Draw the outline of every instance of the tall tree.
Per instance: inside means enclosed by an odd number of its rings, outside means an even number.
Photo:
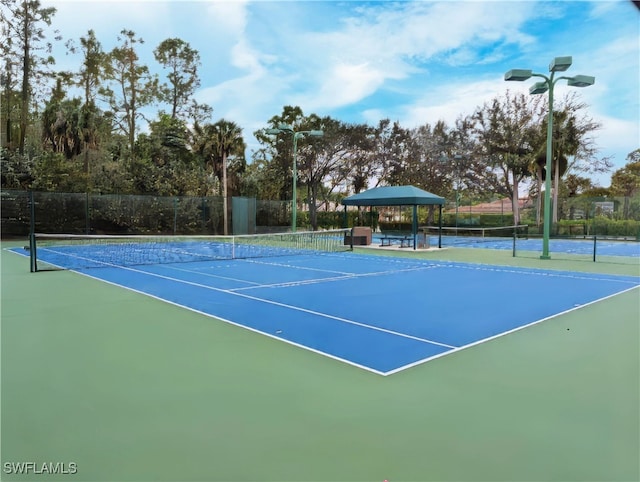
[[[56,11],[54,7],[43,8],[39,0],[1,0],[2,8],[0,13],[3,26],[4,40],[3,55],[9,55],[5,62],[5,75],[20,65],[22,73],[20,92],[20,104],[19,139],[18,147],[20,155],[24,153],[26,133],[28,125],[29,109],[36,83],[49,73],[48,66],[56,62],[50,54],[53,45],[46,41],[45,26],[50,26]]]
[[[74,54],[79,52],[83,55],[80,70],[75,74],[76,80],[76,84],[82,89],[83,95],[83,99],[85,104],[95,103],[100,85],[104,79],[106,72],[108,58],[95,34],[95,31],[91,29],[87,32],[86,36],[80,37],[80,46],[77,46],[73,40],[70,40],[65,44],[69,52]]]
[[[81,67],[76,76],[76,84],[82,88],[84,96],[84,102],[81,108],[81,131],[84,172],[89,175],[89,150],[97,148],[99,140],[99,126],[101,114],[96,106],[96,99],[100,85],[105,76],[107,56],[93,30],[89,30],[86,36],[80,38],[80,46],[76,47],[72,40],[66,43],[67,47],[71,53],[81,52],[83,57]]]
[[[351,190],[356,194],[368,188],[370,183],[378,181],[380,173],[379,164],[375,162],[373,154],[374,138],[374,128],[366,124],[354,124],[345,126],[345,141],[348,146],[349,155],[339,167],[339,173],[337,177],[333,179],[332,188],[337,184],[345,183],[345,196]]]
[[[0,94],[0,118],[3,122],[0,134],[0,145],[4,148],[14,149],[13,143],[15,137],[19,138],[19,129],[16,133],[16,127],[18,127],[13,121],[20,118],[20,93],[18,89],[18,74],[11,56],[3,54],[3,58],[4,62],[0,74],[0,87],[2,90]],[[6,27],[3,22],[3,29]]]
[[[179,117],[183,118],[187,115],[189,107],[194,105],[195,101],[192,97],[200,84],[197,70],[200,63],[200,56],[197,50],[192,49],[188,43],[178,38],[170,38],[161,42],[154,51],[155,58],[168,72],[167,76],[169,84],[160,86],[160,98],[171,106],[171,117],[175,119]]]
[[[477,109],[473,115],[475,123],[474,129],[478,140],[479,153],[485,160],[488,166],[499,173],[496,191],[511,198],[514,224],[519,224],[520,219],[519,208],[519,191],[520,183],[530,175],[529,165],[538,148],[536,143],[540,121],[544,113],[539,98],[507,92],[504,96],[495,97],[492,101]]]
[[[569,156],[575,156],[578,150],[579,144],[578,134],[575,123],[575,117],[566,111],[554,111],[553,116],[552,170],[552,206],[554,207],[552,213],[552,222],[557,224],[558,218],[558,201],[560,181],[561,177],[567,172],[569,165]],[[536,157],[536,161],[537,167],[536,171],[539,175],[543,172],[546,179],[546,138],[543,144],[542,141],[539,153]],[[547,132],[547,126],[548,120],[545,120],[542,125],[541,132]],[[539,176],[541,180],[543,176]]]
[[[293,140],[291,135],[282,135],[274,136],[266,135],[262,129],[253,133],[263,147],[254,153],[254,159],[262,168],[263,179],[267,180],[271,187],[269,190],[271,199],[286,200],[292,200],[292,158]],[[281,124],[286,124],[293,127],[295,131],[300,130],[300,126],[305,117],[301,108],[297,106],[284,106],[281,114],[272,117],[268,122],[268,128],[277,128]]]
[[[147,66],[141,64],[136,49],[138,45],[144,43],[141,38],[136,38],[135,32],[125,29],[117,39],[122,43],[108,54],[108,63],[106,67],[106,75],[117,91],[109,85],[99,90],[110,107],[110,112],[118,129],[127,136],[130,155],[134,156],[135,141],[139,118],[145,119],[142,110],[146,106],[153,104],[158,99],[158,81],[157,76],[152,76]]]
[[[640,148],[628,154],[627,159],[628,163],[622,168],[615,171],[612,176],[611,185],[611,190],[614,195],[624,196],[623,215],[625,219],[629,218],[630,199],[634,196],[640,193]]]
[[[553,183],[552,222],[558,222],[558,196],[561,179],[567,172],[588,173],[607,172],[611,167],[611,162],[609,158],[597,158],[598,151],[592,134],[602,126],[585,113],[587,107],[585,103],[579,100],[578,94],[572,92],[564,97],[554,111],[554,118],[552,141],[552,176]],[[539,186],[547,174],[545,170],[546,160],[546,133],[548,120],[546,116],[541,123],[539,138],[540,145],[536,159],[536,170]]]
[[[13,148],[14,128],[13,119],[19,119],[20,114],[19,107],[20,98],[19,91],[19,71],[18,67],[19,59],[19,54],[16,49],[15,39],[11,31],[11,20],[8,15],[9,11],[2,8],[0,12],[1,37],[4,41],[0,43],[0,52],[3,58],[0,75],[0,85],[2,89],[0,104],[0,118],[3,122],[2,131],[0,134],[1,146]],[[2,6],[5,6],[7,0],[2,0]]]
[[[166,196],[201,195],[200,188],[203,183],[203,167],[195,162],[195,156],[189,149],[187,145],[187,129],[183,120],[173,118],[167,114],[161,114],[158,120],[150,123],[150,132],[139,135],[136,142],[137,157],[136,164],[143,179],[137,179],[136,183],[145,192]]]
[[[242,134],[242,129],[233,122],[222,119],[213,124],[194,125],[193,150],[204,159],[206,163],[211,165],[212,175],[219,178],[223,200],[223,210],[224,234],[228,234],[228,161],[231,156],[244,160],[246,146]]]
[[[411,131],[413,149],[411,157],[415,164],[415,179],[411,183],[423,189],[436,193],[450,193],[451,185],[461,185],[462,169],[462,157],[455,148],[450,130],[444,121],[439,121],[433,126],[427,123]]]
[[[80,117],[80,99],[66,100],[61,80],[58,80],[56,87],[52,93],[51,98],[44,108],[41,119],[42,121],[42,137],[46,147],[54,152],[64,154],[65,158],[69,160],[81,153],[82,146],[81,142]]]
[[[213,128],[214,139],[217,149],[217,154],[222,166],[222,185],[223,209],[224,235],[228,234],[228,182],[227,175],[228,167],[227,165],[228,157],[232,155],[244,157],[245,153],[246,145],[242,136],[242,129],[233,122],[222,119],[214,124]]]
[[[351,157],[351,138],[349,134],[349,127],[337,120],[327,117],[321,118],[314,114],[304,119],[304,123],[300,125],[299,129],[304,131],[313,130],[322,130],[324,134],[322,138],[306,136],[298,140],[298,172],[301,184],[305,186],[307,191],[307,202],[309,209],[309,220],[313,230],[318,229],[317,214],[320,196],[324,194],[326,203],[326,186],[335,187],[335,181],[340,179],[340,167]]]
[[[391,122],[389,119],[383,119],[379,123],[375,130],[373,160],[379,167],[379,176],[380,182],[392,185],[405,183],[408,170],[409,157],[411,138],[408,130],[402,127],[398,121]]]

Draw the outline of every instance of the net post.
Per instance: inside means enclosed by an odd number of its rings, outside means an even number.
[[[514,226],[513,233],[513,242],[512,253],[512,257],[516,257],[516,248],[517,230],[517,226]]]
[[[354,230],[355,226],[351,228],[350,233],[350,248],[352,252],[354,248]]]
[[[173,215],[174,213],[173,220],[173,235],[176,235],[177,231],[177,226],[178,206],[178,199],[179,198],[173,197]]]
[[[30,232],[29,237],[29,246],[30,268],[30,272],[37,272],[37,266],[36,247],[35,234]]]
[[[595,234],[594,233],[593,240],[593,262],[596,262],[596,248],[597,238]]]
[[[30,220],[29,243],[30,270],[30,272],[37,272],[36,244],[35,237],[35,208],[34,195],[33,191],[29,191],[29,202]]]
[[[88,190],[85,194],[85,234],[90,234],[91,229],[90,224],[91,226],[90,217],[90,196]]]

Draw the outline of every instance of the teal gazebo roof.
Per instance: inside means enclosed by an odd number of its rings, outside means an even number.
[[[445,205],[445,199],[441,197],[413,186],[387,186],[375,188],[350,196],[342,200],[342,205],[369,206],[406,206],[429,205]]]

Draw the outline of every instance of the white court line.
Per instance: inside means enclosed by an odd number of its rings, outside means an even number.
[[[292,264],[280,263],[261,261],[257,259],[253,258],[240,258],[234,261],[240,261],[248,263],[265,265],[270,266],[286,267],[287,268],[328,273],[338,274],[343,275],[348,275],[352,273],[348,272],[338,271],[318,268],[299,266]]]
[[[385,377],[428,362],[460,351],[510,334],[541,323],[568,313],[622,294],[635,289],[639,289],[640,285],[636,285],[632,287],[616,293],[611,294],[606,296],[566,310],[535,321],[492,336],[482,339],[424,359],[412,363],[395,369],[388,372],[382,373]]]
[[[282,307],[333,320],[392,335],[414,340],[425,343],[444,347],[452,349],[457,347],[451,345],[382,328],[331,315],[300,307],[257,297],[229,290],[209,286],[172,277],[125,266],[119,266],[114,264],[103,262],[98,263],[112,267],[160,278],[223,293],[241,297],[264,303]],[[74,258],[95,262],[95,260],[76,255],[67,255]],[[46,248],[48,250],[55,252],[57,251]],[[57,253],[66,255],[66,253]]]
[[[294,265],[279,263],[262,262],[245,259],[239,259],[233,261],[241,261],[258,264],[266,266],[276,266],[294,269],[300,269],[326,273],[337,273],[345,276],[321,278],[269,284],[263,284],[242,279],[228,277],[207,273],[206,271],[200,270],[181,268],[169,265],[160,265],[164,268],[209,277],[216,279],[222,279],[252,285],[238,288],[232,288],[227,291],[232,292],[261,288],[271,288],[290,287],[328,282],[338,281],[362,277],[377,276],[430,269],[440,267],[439,265],[424,264],[416,267],[366,273],[356,273],[301,267]]]
[[[212,278],[238,282],[252,285],[261,286],[260,283],[250,281],[246,280],[229,277],[222,276],[205,272],[200,270],[193,270],[182,268],[180,268],[168,265],[159,265],[165,268],[183,272],[190,273]]]
[[[461,265],[455,263],[442,266],[461,269],[496,272],[501,272],[515,274],[520,274],[558,278],[577,279],[591,281],[610,281],[627,284],[635,282],[627,279],[614,279],[620,277],[633,278],[633,275],[611,275],[611,278],[597,277],[592,273],[586,273],[583,275],[577,272],[570,272],[540,269],[536,268],[516,268],[492,267],[488,265],[468,263]]]
[[[380,276],[415,271],[419,271],[434,268],[431,266],[422,266],[424,267],[419,267],[377,272],[365,273],[354,273],[344,276],[295,281],[261,285],[231,289],[228,291],[237,291],[264,288],[272,288],[289,287],[338,281],[375,276]]]

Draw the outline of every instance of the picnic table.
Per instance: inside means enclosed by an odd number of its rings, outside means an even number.
[[[413,234],[395,233],[382,233],[381,240],[381,246],[391,246],[395,243],[399,244],[401,248],[409,247],[413,247],[414,239]]]

